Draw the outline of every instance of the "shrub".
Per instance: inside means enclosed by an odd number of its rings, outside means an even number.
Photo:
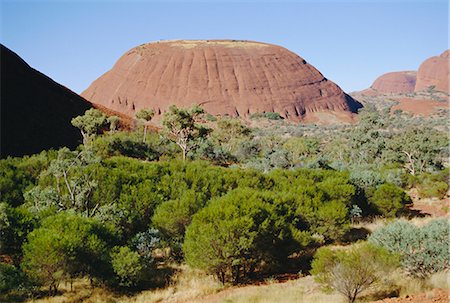
[[[152,219],[154,226],[160,230],[166,240],[167,239],[172,250],[172,255],[178,260],[180,260],[182,256],[181,249],[182,241],[183,243],[186,228],[191,222],[192,216],[204,206],[206,202],[204,195],[188,189],[181,198],[167,201],[158,206]]]
[[[24,257],[21,265],[27,275],[36,283],[48,286],[51,293],[56,294],[60,281],[82,275],[87,275],[92,278],[97,277],[104,278],[109,276],[109,251],[108,242],[114,242],[114,235],[105,227],[97,221],[72,214],[66,213],[62,213],[55,216],[49,217],[43,222],[41,227],[31,232],[28,236],[28,242],[23,245]]]
[[[26,279],[23,273],[13,265],[8,264],[0,262],[0,293],[6,293],[12,290],[20,288],[26,284]]]
[[[375,191],[372,196],[369,200],[383,216],[388,217],[393,217],[399,214],[400,211],[403,210],[405,205],[411,203],[410,197],[401,189],[393,184],[386,183],[379,186]]]
[[[353,303],[362,292],[383,281],[383,277],[385,277],[394,270],[398,263],[398,257],[389,253],[385,249],[365,243],[361,243],[345,250],[338,250],[334,251],[326,247],[320,248],[317,252],[312,263],[312,268],[311,272],[315,277],[316,281],[324,285],[326,289],[334,290],[345,296],[348,303]]]
[[[375,231],[369,238],[369,242],[385,248],[391,252],[400,254],[402,266],[409,275],[420,278],[425,278],[434,273],[445,270],[450,268],[450,259],[449,244],[448,240],[450,235],[449,231],[450,225],[446,219],[432,220],[430,223],[422,227],[417,227],[410,223],[405,221],[397,221]]]
[[[426,181],[419,185],[418,187],[418,191],[421,198],[430,198],[435,197],[440,199],[444,198],[450,186],[446,183],[448,182],[440,181],[436,181],[426,180]]]
[[[284,118],[278,113],[276,112],[267,112],[263,114],[265,118],[269,119],[270,120],[280,120]]]
[[[139,281],[141,280],[143,272],[143,267],[140,256],[137,252],[133,251],[127,246],[122,246],[120,247],[114,247],[111,253],[111,261],[113,269],[118,279],[121,286],[129,287],[136,286]]]
[[[274,254],[278,243],[285,237],[285,241],[290,238],[288,224],[281,219],[277,222],[277,214],[271,208],[270,198],[257,191],[243,188],[235,190],[222,197],[212,201],[203,209],[194,216],[191,224],[187,228],[185,241],[183,247],[186,261],[190,266],[204,270],[217,276],[223,282],[232,281],[238,283],[242,273],[244,277],[258,266],[262,260],[269,260]]]

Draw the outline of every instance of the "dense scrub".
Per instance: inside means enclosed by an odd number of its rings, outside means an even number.
[[[421,195],[442,197],[447,189],[448,177],[442,169],[446,153],[447,136],[435,129],[419,129],[409,132],[392,127],[392,121],[371,110],[362,114],[360,124],[349,130],[332,129],[329,134],[310,136],[300,127],[286,135],[280,136],[273,132],[277,129],[251,129],[241,121],[225,117],[218,120],[208,119],[207,125],[199,125],[203,111],[197,107],[186,110],[173,109],[165,119],[165,128],[160,133],[148,132],[146,122],[130,133],[118,131],[110,118],[110,130],[106,130],[106,117],[93,113],[75,121],[85,137],[85,144],[72,151],[66,148],[29,157],[0,159],[0,288],[5,291],[21,288],[29,291],[44,285],[51,294],[57,293],[59,283],[83,277],[89,278],[92,284],[107,285],[115,289],[140,289],[155,286],[166,271],[163,267],[169,262],[183,262],[217,276],[223,282],[237,283],[282,268],[289,259],[323,245],[342,241],[353,219],[370,216],[396,217],[402,214],[410,201],[403,189],[418,187]],[[282,125],[283,120],[272,120]]]

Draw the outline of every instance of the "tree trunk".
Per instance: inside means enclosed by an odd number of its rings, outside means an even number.
[[[147,125],[144,125],[144,134],[143,141],[145,144],[146,140],[147,128]]]

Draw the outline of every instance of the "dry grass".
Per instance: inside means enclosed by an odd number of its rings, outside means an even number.
[[[316,284],[311,276],[305,277],[283,283],[270,283],[265,285],[253,286],[247,286],[236,288],[231,288],[211,296],[206,297],[200,300],[191,302],[204,303],[270,303],[274,302],[295,303],[325,303],[334,302],[338,303],[344,301],[342,297],[336,293],[328,294],[321,292],[319,286]]]
[[[190,269],[186,266],[181,266],[179,273],[174,276],[170,285],[162,289],[150,290],[144,291],[132,296],[121,295],[100,287],[91,288],[88,281],[84,279],[76,281],[73,286],[73,291],[70,291],[70,284],[62,284],[60,287],[61,295],[28,301],[28,302],[45,303],[73,303],[77,302],[96,303],[144,303],[169,302],[173,303],[178,302],[193,302],[196,298],[212,294],[217,292],[224,287],[212,277],[205,274],[200,271]]]
[[[404,218],[394,218],[390,219],[379,217],[366,221],[362,221],[354,224],[351,226],[354,228],[364,228],[371,232],[375,231],[375,230],[383,227],[390,223],[400,220],[405,220],[419,227],[425,225],[431,221],[436,219],[438,218],[434,217],[429,216],[427,217],[417,217],[410,219]]]
[[[222,284],[212,277],[207,275],[200,271],[194,270],[182,265],[180,273],[175,276],[172,284],[166,288],[159,290],[145,291],[133,297],[128,298],[120,302],[133,303],[142,303],[165,302],[192,302],[197,298],[215,293],[224,288]]]
[[[235,40],[237,41],[229,40],[222,40],[224,41],[216,40],[176,40],[174,41],[162,41],[165,42],[170,42],[172,47],[178,47],[185,48],[189,49],[201,46],[206,46],[206,45],[210,46],[214,45],[215,46],[220,46],[234,48],[236,47],[243,48],[265,47],[269,45],[266,44],[248,41],[243,41]]]

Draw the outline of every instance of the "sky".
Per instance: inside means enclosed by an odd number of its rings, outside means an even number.
[[[294,52],[316,67],[326,77],[348,92],[365,89],[381,74],[392,71],[417,70],[420,63],[429,57],[441,54],[448,46],[449,35],[448,26],[449,0],[300,0],[296,1],[234,0],[203,1],[99,0],[0,0],[0,41],[24,59],[29,65],[76,92],[81,93],[96,79],[111,68],[121,55],[131,48],[150,41],[180,39],[228,39],[260,41],[282,46]]]

